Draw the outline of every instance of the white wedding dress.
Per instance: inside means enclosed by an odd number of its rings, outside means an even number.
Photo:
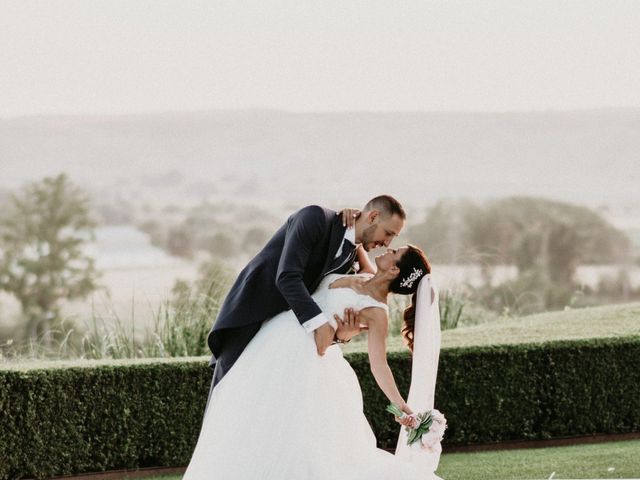
[[[376,447],[376,439],[363,413],[362,393],[355,373],[343,356],[339,346],[332,345],[322,357],[317,354],[313,334],[307,334],[291,311],[286,311],[265,322],[229,372],[214,389],[195,450],[183,480],[312,480],[327,480],[440,479],[425,464],[398,457]],[[313,298],[330,319],[335,312],[342,316],[345,307],[363,308],[372,307],[387,309],[386,305],[348,288],[328,289],[329,285],[340,275],[330,275],[322,281]],[[386,404],[377,406],[383,413]]]

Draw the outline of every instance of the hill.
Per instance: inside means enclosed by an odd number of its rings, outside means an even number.
[[[374,193],[385,191],[398,196],[407,204],[423,206],[443,197],[464,195],[479,198],[516,194],[537,195],[596,206],[606,202],[636,202],[640,171],[637,153],[640,149],[640,109],[561,112],[513,113],[297,113],[265,110],[223,111],[144,115],[79,117],[25,117],[0,120],[0,187],[8,188],[34,177],[65,171],[88,187],[135,190],[141,196],[148,189],[163,190],[173,199],[195,199],[210,196],[236,201],[263,201],[298,205],[317,201],[332,205],[353,204]]]

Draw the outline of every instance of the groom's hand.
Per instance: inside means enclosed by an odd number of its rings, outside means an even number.
[[[314,331],[314,336],[316,344],[318,355],[324,355],[327,349],[331,344],[333,340],[335,331],[329,323],[325,323]]]

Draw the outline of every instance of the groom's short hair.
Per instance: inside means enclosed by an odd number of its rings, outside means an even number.
[[[396,199],[389,195],[380,195],[370,200],[365,206],[363,211],[379,210],[386,218],[397,214],[402,220],[406,220],[406,214],[401,204]]]

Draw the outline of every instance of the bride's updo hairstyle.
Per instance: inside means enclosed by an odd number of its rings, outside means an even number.
[[[423,276],[431,272],[431,266],[423,251],[414,245],[408,245],[408,249],[396,264],[400,270],[399,274],[390,284],[389,289],[391,292],[405,295],[412,295],[411,303],[404,311],[402,331],[403,336],[410,350],[413,351],[413,340],[415,321],[415,308],[418,285]]]

